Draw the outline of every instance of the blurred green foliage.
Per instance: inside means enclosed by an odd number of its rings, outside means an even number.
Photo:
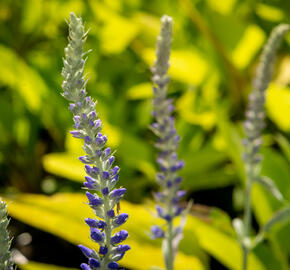
[[[63,49],[66,45],[67,27],[65,20],[71,10],[81,15],[90,30],[86,49],[92,49],[87,64],[89,94],[98,100],[97,110],[104,123],[105,132],[109,137],[109,145],[115,149],[117,161],[121,168],[120,183],[128,189],[126,207],[133,208],[130,226],[133,249],[124,264],[134,269],[139,269],[131,262],[146,242],[147,251],[142,251],[140,257],[146,253],[153,261],[145,261],[150,265],[162,263],[150,253],[157,251],[157,245],[144,236],[147,228],[153,222],[150,218],[145,222],[141,213],[134,219],[134,213],[149,208],[146,200],[157,187],[154,181],[155,167],[154,137],[148,129],[151,119],[151,100],[150,67],[153,63],[155,42],[159,27],[159,17],[166,13],[174,18],[174,37],[170,73],[172,80],[169,90],[170,95],[175,98],[178,133],[182,136],[179,154],[185,161],[183,188],[189,191],[188,200],[194,192],[232,186],[236,195],[243,186],[244,170],[241,155],[242,121],[249,91],[260,51],[272,28],[280,22],[290,23],[290,2],[283,0],[260,1],[256,0],[97,0],[0,0],[0,103],[0,190],[2,194],[19,193],[11,207],[11,216],[76,244],[86,240],[87,231],[82,221],[88,210],[70,211],[71,204],[75,204],[77,210],[81,205],[80,190],[83,177],[83,167],[76,159],[81,150],[80,145],[67,134],[72,125],[71,115],[67,109],[68,105],[60,95]],[[268,126],[264,133],[264,149],[263,174],[274,180],[286,199],[290,200],[290,76],[290,56],[289,52],[290,38],[289,34],[279,52],[275,75],[268,91],[266,105]],[[195,261],[196,266],[191,269],[209,269],[208,253],[230,269],[239,269],[240,252],[228,215],[214,207],[200,213],[200,209],[193,208],[194,215],[187,224],[186,238],[181,242],[180,260]],[[275,229],[269,236],[269,245],[261,244],[254,250],[251,269],[289,269],[290,241],[290,224]],[[261,187],[255,186],[253,193],[253,205],[258,225],[264,224],[282,205]],[[57,218],[53,216],[56,206],[50,202],[62,197],[61,193],[51,197],[45,195],[62,192],[71,193],[66,195],[60,212],[67,211],[62,221],[65,226],[70,227],[72,218],[81,232],[78,239],[72,239],[58,231]],[[27,217],[40,207],[51,214],[51,218],[42,223]],[[236,214],[244,196],[235,196]],[[42,193],[39,198],[44,205],[39,205],[38,198],[20,193]],[[55,269],[32,264],[31,269]],[[139,230],[144,222],[144,232]],[[27,207],[24,216],[22,207]]]

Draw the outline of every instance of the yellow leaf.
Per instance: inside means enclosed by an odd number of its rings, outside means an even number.
[[[200,220],[196,218],[188,219],[188,223],[187,225],[194,229],[195,234],[198,240],[204,249],[211,254],[217,259],[223,262],[224,265],[230,269],[237,270],[241,270],[242,261],[242,257],[241,248],[233,238],[215,229],[211,226]],[[266,268],[258,258],[252,252],[249,256],[249,261],[248,270],[265,270]]]
[[[23,99],[27,105],[28,109],[34,112],[39,110],[41,108],[42,100],[48,92],[47,86],[43,80],[37,72],[32,69],[19,57],[10,49],[1,45],[0,46],[0,66],[1,70],[0,75],[0,84],[8,85],[12,90],[16,90]]]
[[[126,94],[127,94],[127,98],[133,100],[141,99],[152,98],[153,97],[152,88],[152,84],[150,83],[142,83],[134,86],[129,89]]]
[[[139,27],[130,20],[126,18],[121,16],[117,13],[111,9],[97,1],[90,1],[93,11],[96,17],[101,21],[102,25],[100,29],[100,37],[101,47],[104,53],[113,54],[117,54],[123,51],[137,35],[139,31]]]
[[[45,155],[42,160],[43,166],[46,171],[64,178],[72,180],[79,182],[83,182],[84,180],[85,175],[84,168],[83,164],[79,161],[78,156],[77,154],[67,153],[51,153],[46,155]]]
[[[23,3],[23,11],[21,23],[22,23],[22,28],[23,32],[27,33],[32,31],[37,27],[41,20],[43,15],[42,12],[43,5],[42,0],[28,0]]]
[[[89,217],[93,218],[93,213],[89,207],[84,203],[86,200],[85,196],[80,194],[59,194],[49,197],[41,195],[24,194],[13,198],[9,206],[9,214],[23,222],[63,238],[74,244],[82,244],[92,248],[97,248],[97,245],[88,238],[89,230],[84,221],[84,218]],[[132,248],[121,261],[121,265],[132,269],[144,270],[148,269],[152,266],[164,266],[161,251],[158,244],[150,239],[148,235],[150,225],[152,225],[151,221],[152,217],[143,205],[134,205],[122,200],[121,205],[121,211],[129,214],[130,218],[122,227],[128,230],[130,235],[126,243]],[[177,255],[176,264],[176,269],[185,270],[205,270],[204,266],[197,257],[186,255],[181,252]]]
[[[139,12],[139,11],[134,13],[134,22],[138,24],[141,32],[142,31],[145,34],[150,36],[150,37],[154,36],[154,41],[159,33],[160,27],[160,18],[151,14],[143,12]]]
[[[225,0],[221,1],[211,0],[207,0],[207,4],[214,10],[222,14],[222,15],[226,15],[231,13],[234,6],[236,2],[236,0]]]
[[[232,58],[233,62],[238,68],[242,69],[246,68],[257,53],[262,46],[264,42],[266,37],[264,32],[261,28],[256,25],[249,25],[246,29],[241,39],[236,47],[232,53]]]
[[[193,89],[192,91],[188,91],[178,100],[176,104],[176,108],[180,115],[182,117],[188,122],[194,124],[202,126],[204,129],[208,130],[212,128],[216,122],[216,117],[214,112],[208,109],[205,109],[200,112],[197,112],[195,104],[196,96],[196,95]]]
[[[290,130],[290,87],[282,87],[275,84],[270,84],[266,94],[267,95],[266,102],[266,107],[268,115],[273,122],[282,130],[286,132]]]
[[[197,49],[193,48],[189,50],[172,50],[170,59],[170,63],[169,75],[173,78],[182,82],[190,84],[197,85],[201,84],[207,74],[209,68],[208,64],[201,54]],[[141,53],[141,55],[148,65],[151,66],[153,65],[155,58],[155,49],[144,49]]]
[[[260,3],[257,3],[256,10],[254,11],[258,14],[257,15],[266,20],[274,22],[279,22],[283,20],[285,16],[284,12],[282,10],[275,7]]]

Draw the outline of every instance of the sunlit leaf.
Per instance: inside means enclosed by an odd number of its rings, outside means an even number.
[[[242,69],[247,67],[248,65],[257,53],[262,46],[264,42],[266,37],[264,32],[261,28],[256,25],[249,25],[244,32],[243,35],[238,44],[232,53],[232,59],[234,63],[237,67]]]
[[[267,89],[266,107],[268,115],[272,121],[274,121],[281,130],[285,131],[289,131],[290,129],[290,119],[289,115],[290,101],[290,88],[288,87],[282,87],[275,84],[270,84],[268,91]]]
[[[88,229],[83,220],[86,217],[93,217],[92,211],[84,204],[85,196],[78,194],[59,194],[49,197],[41,195],[23,194],[24,195],[14,196],[9,206],[9,212],[11,216],[23,222],[61,237],[74,244],[83,244],[93,248],[95,246],[88,236]],[[240,270],[241,260],[241,250],[232,233],[224,232],[224,229],[218,229],[220,223],[214,221],[214,215],[204,216],[205,222],[195,217],[189,216],[184,232],[185,236],[181,243],[184,241],[190,246],[186,248],[182,243],[180,246],[180,251],[177,257],[176,264],[176,269],[205,269],[197,257],[191,256],[186,256],[183,251],[198,243],[209,253],[228,267],[235,270]],[[147,269],[151,266],[163,266],[161,252],[159,244],[149,238],[147,234],[152,223],[152,217],[149,211],[142,205],[133,205],[125,201],[121,202],[121,210],[129,214],[131,218],[128,221],[122,228],[129,230],[130,236],[126,242],[132,246],[132,250],[126,255],[122,261],[124,266],[136,269]],[[254,253],[250,254],[249,269],[254,270],[260,270],[269,269],[258,258]],[[273,263],[270,255],[268,259]],[[279,265],[273,265],[278,269]],[[146,260],[143,259],[146,255]],[[194,238],[196,241],[192,242]]]
[[[76,139],[71,136],[71,134],[68,134],[66,140],[66,146],[67,152],[59,153],[50,153],[44,156],[42,160],[45,170],[50,173],[75,181],[82,182],[85,176],[83,164],[78,160],[79,156],[86,154],[82,151],[82,140]],[[119,133],[117,129],[108,129],[108,125],[110,127],[107,123],[104,127],[104,133],[109,135],[108,146],[113,146],[109,143],[111,138],[115,138],[115,143],[120,140],[120,144],[117,150],[117,156],[121,158],[127,166],[134,168],[142,172],[150,179],[155,179],[155,170],[151,162],[151,154],[150,150],[142,140],[129,134],[124,135],[123,137],[119,137]],[[117,135],[112,135],[114,131]],[[105,129],[106,125],[107,129]],[[114,149],[115,145],[113,145]]]
[[[102,25],[100,29],[100,39],[102,51],[105,53],[113,54],[122,52],[126,48],[139,32],[139,27],[127,18],[123,17],[106,6],[97,1],[90,1],[90,3],[97,19],[101,21]]]
[[[23,15],[21,22],[22,22],[22,26],[23,32],[27,32],[26,33],[30,32],[36,28],[39,25],[43,15],[42,16],[43,1],[41,0],[26,0],[24,4],[23,2],[23,12],[22,17]],[[38,10],[37,11],[37,12],[34,11]]]
[[[34,112],[39,110],[41,106],[42,102],[42,98],[47,94],[48,90],[46,85],[43,80],[39,75],[39,74],[32,69],[19,57],[10,49],[1,45],[0,46],[0,60],[1,58],[0,66],[1,70],[0,77],[0,84],[4,85],[8,85],[11,89],[18,92],[18,93],[23,99],[29,109]]]
[[[180,115],[182,117],[188,122],[192,124],[201,125],[205,130],[211,129],[214,125],[216,121],[216,116],[214,112],[208,108],[201,109],[197,107],[198,103],[196,100],[196,93],[194,90],[190,90],[183,94],[183,95],[176,103],[176,108]]]
[[[263,19],[269,21],[274,22],[278,22],[283,20],[285,16],[285,15],[282,9],[279,9],[273,6],[267,5],[262,3],[258,3],[255,10],[256,14]]]
[[[209,7],[218,12],[224,15],[230,14],[236,2],[236,0],[229,0],[219,1],[211,0],[207,0],[207,5],[208,3]]]
[[[42,160],[43,165],[45,170],[49,172],[58,176],[64,177],[64,178],[80,182],[84,182],[85,173],[83,164],[81,163],[77,157],[77,155],[73,155],[69,153],[52,153],[45,155]]]
[[[189,50],[185,49],[181,50],[172,50],[171,54],[170,63],[169,75],[176,80],[186,83],[196,85],[200,85],[205,78],[209,67],[207,62],[200,52],[196,48],[192,48]],[[141,55],[148,65],[151,66],[153,65],[155,58],[155,49],[144,49],[141,53]]]
[[[127,95],[128,99],[136,100],[137,99],[141,99],[152,98],[153,94],[152,89],[152,84],[150,83],[140,83],[142,84],[138,84],[132,87],[127,91]]]
[[[188,226],[194,228],[194,233],[202,247],[214,257],[221,262],[230,269],[237,270],[241,270],[242,256],[241,249],[237,241],[233,237],[219,231],[199,219],[194,218],[192,219],[188,219]],[[267,269],[257,258],[252,252],[249,257],[249,264],[248,269],[257,270]]]
[[[50,197],[46,197],[42,195],[36,195],[28,194],[19,196],[13,198],[13,202],[9,204],[9,213],[14,217],[28,224],[61,237],[74,244],[82,244],[93,248],[97,248],[95,244],[88,238],[89,232],[84,220],[85,217],[94,217],[90,208],[84,204],[86,200],[84,195],[78,194],[60,194]],[[150,230],[151,218],[150,212],[140,205],[133,205],[125,201],[121,202],[121,210],[129,214],[131,218],[128,221],[122,228],[129,230],[130,236],[126,242],[133,248],[128,252],[122,261],[122,265],[134,269],[146,270],[153,266],[163,266],[163,260],[160,248],[151,240],[147,234]],[[176,258],[176,268],[182,270],[191,269],[206,270],[197,257],[185,255],[181,251]]]

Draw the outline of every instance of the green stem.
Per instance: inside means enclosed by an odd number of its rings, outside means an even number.
[[[251,199],[253,176],[253,167],[250,163],[249,166],[246,181],[245,203],[244,216],[244,218],[245,238],[246,242],[250,235],[250,230],[252,217],[251,206]],[[247,244],[243,243],[242,252],[243,250],[243,268],[241,269],[245,270],[247,269],[247,265],[249,250]]]
[[[108,249],[108,251],[106,255],[105,255],[103,268],[102,269],[106,270],[108,269],[107,266],[109,262],[109,256],[111,249],[111,236],[112,232],[111,227],[111,221],[110,217],[107,216],[107,213],[110,209],[110,202],[108,196],[103,196],[104,204],[104,216],[105,216],[104,220],[106,224],[105,231],[105,237],[106,235],[105,241],[105,245]]]
[[[173,222],[172,219],[169,223],[168,221],[168,242],[167,240],[168,250],[167,266],[167,270],[173,270],[174,268],[174,263],[173,246]]]

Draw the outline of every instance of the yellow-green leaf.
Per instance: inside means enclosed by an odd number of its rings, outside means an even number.
[[[275,84],[270,84],[270,85],[267,91],[266,106],[267,112],[272,121],[276,123],[279,128],[285,132],[290,131],[290,114],[289,110],[290,106],[290,87],[282,87]]]
[[[41,107],[43,97],[47,94],[48,90],[46,84],[36,71],[32,69],[17,55],[10,49],[1,45],[0,46],[0,66],[1,70],[0,75],[0,85],[8,85],[12,90],[17,91],[27,105],[28,109],[34,112],[39,110]]]
[[[211,0],[207,0],[207,4],[214,10],[224,15],[230,14],[236,2],[236,0],[225,0],[221,1]]]
[[[203,128],[207,130],[212,128],[216,122],[216,116],[214,112],[208,108],[200,109],[196,108],[197,106],[196,97],[196,93],[193,89],[193,91],[188,91],[180,98],[178,100],[176,104],[176,108],[180,115],[182,117],[188,122],[194,124],[202,126]]]
[[[153,94],[152,89],[152,84],[150,83],[142,83],[134,86],[129,89],[126,94],[127,94],[127,98],[133,100],[141,99],[152,98]]]
[[[88,238],[89,231],[83,219],[89,217],[93,218],[93,213],[89,207],[84,203],[86,200],[84,195],[78,194],[59,194],[49,197],[41,195],[24,194],[15,197],[10,201],[9,208],[9,214],[15,218],[30,225],[59,236],[74,244],[82,244],[92,248],[97,248],[95,244]],[[159,266],[163,267],[163,259],[159,244],[151,240],[147,234],[152,223],[152,217],[148,210],[143,205],[134,205],[124,201],[121,204],[121,210],[129,214],[131,218],[128,221],[123,227],[129,231],[130,236],[126,242],[133,248],[131,249],[122,260],[122,265],[129,268],[142,270],[148,269],[152,266]],[[181,252],[177,255],[176,264],[176,268],[182,270],[206,270],[198,257],[186,255]]]
[[[207,62],[199,51],[195,48],[191,48],[190,50],[186,49],[180,50],[172,50],[171,54],[170,63],[169,75],[173,78],[182,82],[190,84],[197,85],[201,84],[207,74],[209,66]],[[141,53],[142,58],[144,59],[149,66],[153,65],[155,58],[155,49],[144,49]]]
[[[78,194],[59,194],[49,197],[41,195],[29,194],[23,194],[10,198],[9,213],[12,217],[30,225],[54,234],[67,240],[74,244],[83,244],[92,248],[96,248],[88,236],[88,229],[83,220],[86,217],[93,217],[92,211],[84,204],[85,196]],[[129,230],[130,238],[126,242],[133,247],[122,261],[123,265],[134,269],[148,269],[152,266],[163,266],[163,261],[159,244],[160,243],[150,240],[147,234],[150,226],[155,222],[149,211],[151,205],[136,205],[123,201],[121,204],[121,210],[129,214],[130,218],[123,228]],[[242,253],[238,243],[230,231],[220,228],[220,221],[215,222],[214,218],[221,215],[210,215],[203,220],[189,215],[185,230],[185,240],[188,246],[199,244],[209,253],[228,267],[235,270],[241,270]],[[197,257],[186,255],[182,252],[186,249],[182,243],[176,262],[176,269],[206,269]],[[251,253],[249,259],[249,270],[263,270],[267,269],[254,253]],[[224,225],[229,222],[223,217],[221,221]]]
[[[285,16],[284,12],[280,9],[277,8],[273,6],[267,5],[262,3],[258,3],[255,10],[256,14],[262,18],[263,19],[274,22],[278,22],[283,20]]]
[[[217,230],[208,224],[196,218],[191,218],[193,219],[188,219],[188,226],[194,229],[194,233],[202,247],[208,252],[230,269],[237,270],[241,270],[242,258],[241,249],[236,240],[229,236]],[[249,263],[248,270],[261,270],[266,268],[258,258],[252,253],[251,253],[249,257]]]
[[[139,32],[139,27],[135,24],[129,19],[123,17],[98,1],[90,1],[94,12],[97,19],[101,21],[102,25],[100,29],[100,38],[102,51],[105,53],[112,53],[117,54],[121,52],[126,48]]]
[[[232,53],[232,58],[233,62],[238,68],[243,69],[247,67],[264,43],[266,37],[264,32],[259,26],[255,25],[249,25],[246,29],[243,35],[238,44]]]
[[[85,176],[84,167],[77,157],[77,155],[69,153],[51,153],[46,155],[45,155],[42,160],[43,166],[46,171],[56,175],[59,176],[72,180],[80,182],[83,182]]]

